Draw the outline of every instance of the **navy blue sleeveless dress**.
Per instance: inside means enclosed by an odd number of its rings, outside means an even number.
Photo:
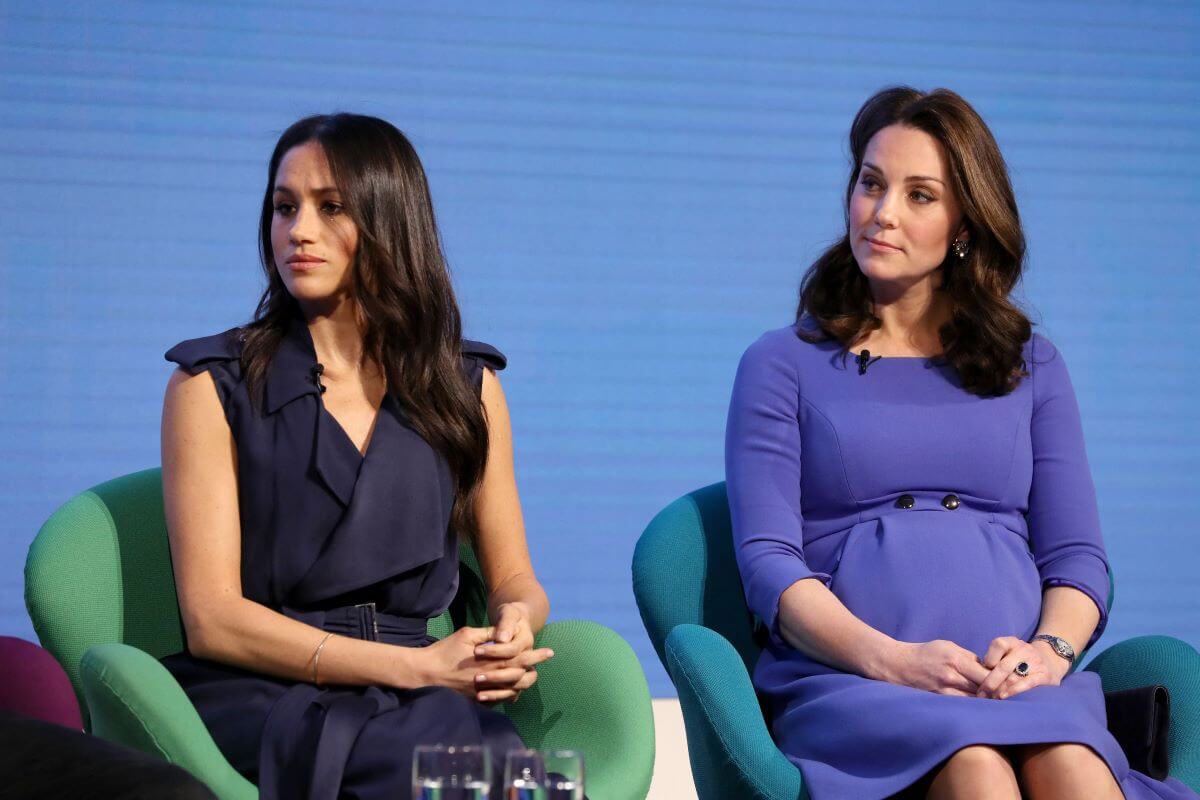
[[[193,374],[209,370],[237,445],[243,595],[288,616],[334,633],[416,648],[433,643],[425,624],[448,608],[459,586],[457,534],[449,527],[455,484],[448,464],[413,428],[393,395],[386,395],[364,457],[323,404],[313,369],[317,362],[308,326],[299,318],[292,323],[267,371],[261,410],[253,406],[241,373],[239,329],[179,343],[165,357]],[[410,797],[412,749],[423,743],[486,744],[501,769],[506,751],[524,746],[506,716],[446,688],[322,687],[261,674],[191,656],[187,651],[161,659],[189,696],[223,754],[237,770],[259,786],[261,798],[353,798],[398,800]],[[479,390],[484,368],[503,369],[506,358],[487,344],[463,341],[462,366]]]

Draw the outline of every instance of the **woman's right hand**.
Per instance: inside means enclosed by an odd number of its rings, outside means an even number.
[[[934,640],[929,642],[915,643],[900,642],[893,661],[888,681],[941,694],[975,697],[980,684],[989,676],[989,670],[981,664],[974,653],[948,640]]]
[[[421,672],[422,685],[444,686],[480,702],[494,702],[512,698],[536,681],[537,674],[533,667],[551,657],[554,653],[546,648],[526,650],[507,660],[475,656],[476,647],[493,640],[495,628],[462,627],[445,638],[419,650],[423,661]]]

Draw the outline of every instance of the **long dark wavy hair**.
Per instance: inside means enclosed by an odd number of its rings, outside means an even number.
[[[376,117],[342,113],[311,116],[297,121],[281,134],[270,159],[259,227],[261,264],[268,281],[252,320],[244,329],[241,361],[250,394],[261,402],[261,388],[269,365],[291,321],[301,312],[279,275],[271,242],[275,181],[280,162],[291,148],[313,141],[322,146],[346,212],[358,228],[358,246],[352,265],[352,290],[364,323],[363,358],[378,363],[386,375],[388,390],[399,401],[416,430],[448,461],[457,482],[451,525],[468,537],[475,535],[474,500],[488,454],[488,434],[482,402],[461,364],[461,318],[443,251],[425,172],[411,143],[395,126]]]
[[[969,239],[969,254],[962,260],[949,253],[941,265],[942,286],[952,300],[952,318],[938,330],[945,360],[955,368],[965,390],[984,397],[1009,393],[1028,375],[1020,351],[1031,335],[1031,321],[1008,297],[1022,276],[1026,247],[1007,167],[994,137],[978,113],[957,93],[941,87],[927,93],[905,86],[885,88],[868,99],[855,116],[849,136],[852,165],[845,197],[845,234],[811,265],[802,279],[797,317],[799,336],[809,342],[836,340],[845,349],[883,324],[873,313],[871,289],[851,250],[849,207],[869,141],[880,129],[897,124],[925,132],[940,142],[949,160],[951,186],[959,200]]]

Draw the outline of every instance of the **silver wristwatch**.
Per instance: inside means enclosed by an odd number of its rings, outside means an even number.
[[[1033,637],[1030,641],[1031,643],[1039,640],[1043,640],[1047,641],[1058,655],[1066,659],[1073,665],[1076,655],[1072,646],[1065,640],[1056,636],[1045,634],[1041,634]]]

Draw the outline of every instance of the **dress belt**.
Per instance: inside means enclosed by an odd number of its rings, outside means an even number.
[[[426,634],[428,621],[425,617],[410,617],[378,611],[374,602],[332,608],[300,611],[286,608],[282,610],[287,616],[336,634],[366,640],[406,646],[423,646],[434,640]]]
[[[399,707],[396,695],[378,687],[318,686],[302,681],[294,683],[277,701],[266,719],[259,759],[259,797],[263,800],[337,800],[348,760],[354,744],[367,724],[377,715]],[[436,640],[427,633],[427,618],[407,617],[378,611],[374,602],[325,609],[298,610],[285,607],[279,610],[289,617],[339,635],[412,647],[426,646]],[[304,724],[306,716],[315,713],[322,714],[315,732]],[[315,750],[309,750],[305,740],[315,735]]]

